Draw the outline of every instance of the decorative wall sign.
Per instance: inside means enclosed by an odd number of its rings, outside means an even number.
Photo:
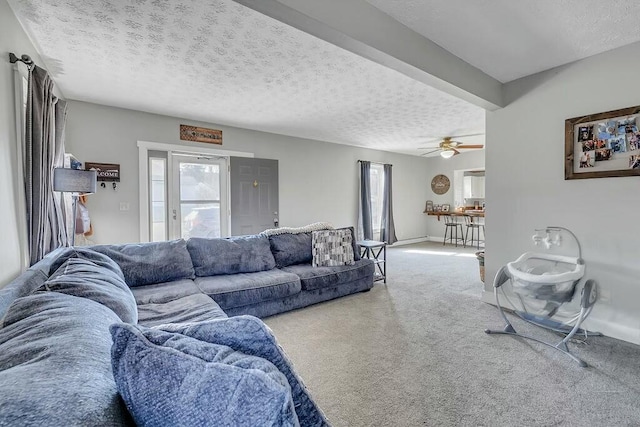
[[[591,178],[635,176],[640,175],[640,105],[628,108],[568,119],[565,122],[565,180]]]
[[[440,174],[441,175],[436,175],[433,179],[431,183],[431,188],[434,193],[440,195],[445,194],[449,190],[450,186],[450,181],[448,177],[444,175]]]
[[[89,162],[85,162],[85,170],[95,170],[97,173],[97,181],[120,182],[120,164],[112,164]]]
[[[186,125],[180,124],[180,139],[182,140],[199,142],[215,144],[222,145],[222,131],[218,130],[205,128]]]

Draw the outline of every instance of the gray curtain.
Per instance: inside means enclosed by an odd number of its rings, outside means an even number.
[[[384,178],[383,201],[382,209],[381,232],[381,240],[390,245],[396,242],[397,238],[395,232],[395,227],[393,217],[392,192],[392,164],[384,164]]]
[[[365,239],[368,240],[373,240],[372,208],[371,205],[371,195],[370,172],[371,163],[367,161],[360,161],[360,184],[359,207],[358,236],[359,240]]]
[[[53,83],[47,72],[38,66],[33,66],[29,73],[25,141],[25,191],[26,197],[28,241],[31,265],[44,257],[47,253],[56,248],[67,244],[67,234],[59,196],[53,193],[53,168],[63,166],[64,154],[64,142],[63,137],[67,106],[63,103],[57,106],[58,100],[53,91]]]

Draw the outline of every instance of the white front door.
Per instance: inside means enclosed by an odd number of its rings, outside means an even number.
[[[227,175],[228,167],[226,158],[211,158],[172,154],[173,173],[172,186],[170,194],[171,215],[170,238],[174,239],[178,238],[203,237],[210,238],[225,237],[229,236]]]

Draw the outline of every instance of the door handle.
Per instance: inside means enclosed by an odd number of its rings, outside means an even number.
[[[278,218],[274,218],[274,226],[277,227],[278,227],[279,222]]]
[[[174,208],[172,212],[173,212],[172,218],[173,216],[173,220],[177,220],[177,210],[175,209]]]

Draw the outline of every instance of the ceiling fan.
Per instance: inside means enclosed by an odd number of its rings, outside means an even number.
[[[484,148],[484,144],[465,144],[461,142],[452,140],[454,137],[447,136],[442,139],[438,144],[438,148],[432,147],[419,147],[418,149],[425,150],[432,150],[420,155],[424,156],[439,151],[441,156],[446,159],[450,158],[460,153],[459,149],[479,149]],[[483,135],[481,132],[477,134],[463,135],[456,136],[455,138],[459,138]]]

